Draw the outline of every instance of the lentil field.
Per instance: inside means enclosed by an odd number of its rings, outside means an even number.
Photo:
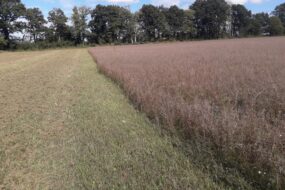
[[[206,169],[212,168],[211,174],[217,179],[223,180],[237,188],[239,185],[234,183],[234,179],[229,179],[225,176],[235,173],[241,174],[252,187],[259,189],[284,189],[285,185],[285,37],[276,37],[274,38],[261,38],[205,41],[199,42],[184,42],[138,45],[97,47],[89,50],[99,67],[100,71],[118,83],[137,109],[143,111],[156,124],[165,128],[171,135],[180,137],[185,143],[182,148],[191,159],[197,160],[196,164],[204,165]],[[222,165],[223,169],[216,167]]]

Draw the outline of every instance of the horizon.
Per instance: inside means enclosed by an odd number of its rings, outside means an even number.
[[[69,18],[72,12],[72,8],[75,6],[85,6],[93,8],[100,4],[103,5],[110,5],[129,6],[131,11],[134,12],[138,11],[144,4],[151,4],[157,6],[162,5],[166,7],[173,6],[171,5],[176,5],[181,8],[185,9],[189,8],[189,6],[193,4],[194,0],[137,0],[35,0],[22,0],[26,7],[31,8],[35,7],[40,8],[46,18],[49,11],[55,8],[61,8]],[[243,4],[247,9],[252,11],[252,13],[256,13],[260,12],[271,13],[276,6],[284,2],[283,0],[225,0],[234,4]]]

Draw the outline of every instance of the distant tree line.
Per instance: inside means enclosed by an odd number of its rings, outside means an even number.
[[[50,11],[46,20],[40,9],[36,8],[25,8],[24,4],[19,0],[0,0],[0,49],[31,48],[46,48],[86,44],[127,43],[139,43],[168,40],[214,39],[223,38],[254,36],[266,36],[283,35],[285,32],[285,3],[278,5],[270,15],[267,13],[261,13],[253,14],[242,5],[230,5],[224,0],[196,0],[187,10],[181,9],[175,5],[168,8],[162,6],[144,5],[138,12],[134,13],[123,7],[112,5],[107,6],[97,5],[95,9],[84,7],[74,7],[70,19],[66,16],[63,10],[56,8]]]

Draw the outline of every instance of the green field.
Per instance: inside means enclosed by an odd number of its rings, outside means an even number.
[[[151,124],[146,117],[133,108],[118,86],[99,73],[94,62],[85,49],[68,49],[59,50],[32,52],[0,53],[0,189],[91,189],[225,189],[221,186],[216,184],[204,173],[194,166],[179,148],[175,148],[172,144],[180,144],[178,140],[163,134],[158,127]]]

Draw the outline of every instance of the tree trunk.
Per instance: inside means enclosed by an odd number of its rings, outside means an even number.
[[[10,39],[9,36],[9,32],[7,28],[3,28],[3,31],[4,39],[8,41],[9,43]]]
[[[10,47],[10,41],[9,30],[7,28],[3,28],[4,41],[5,40],[7,42],[5,46],[4,47],[5,49],[9,49]]]
[[[33,38],[35,44],[36,42],[36,34],[33,34]]]

